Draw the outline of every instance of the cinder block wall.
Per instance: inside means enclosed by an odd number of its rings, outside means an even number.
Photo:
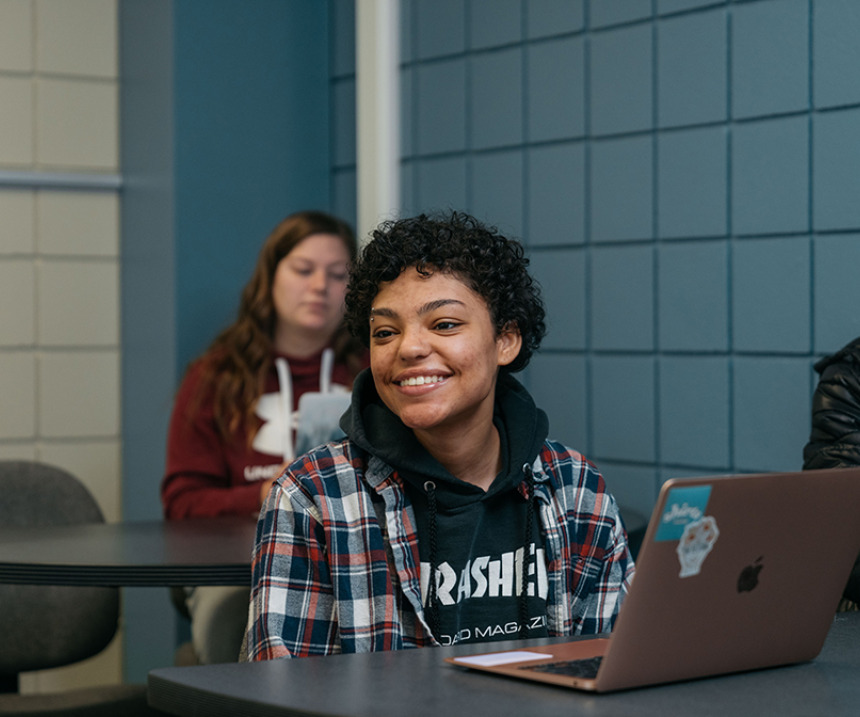
[[[83,180],[116,177],[118,170],[117,0],[4,0],[0,5],[0,374],[0,459],[37,459],[67,468],[89,486],[110,522],[120,518],[120,485],[119,204],[117,190],[79,189],[74,175],[83,175]],[[103,655],[73,668],[26,675],[21,690],[48,690],[122,680],[118,639]],[[45,174],[62,177],[54,183],[42,183]]]

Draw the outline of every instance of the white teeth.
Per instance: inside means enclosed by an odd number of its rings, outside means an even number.
[[[400,386],[420,386],[420,385],[436,383],[442,380],[442,378],[437,376],[421,376],[417,377],[413,377],[400,382]]]

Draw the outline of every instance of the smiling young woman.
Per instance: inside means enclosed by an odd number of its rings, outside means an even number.
[[[465,214],[423,216],[386,223],[376,230],[352,268],[346,296],[346,320],[353,334],[370,348],[370,368],[357,376],[350,409],[340,421],[347,438],[313,451],[292,464],[276,482],[262,510],[255,554],[247,653],[250,659],[380,650],[498,638],[594,633],[611,629],[634,569],[617,506],[596,469],[575,451],[549,439],[548,418],[511,374],[525,367],[545,334],[544,309],[521,245]]]

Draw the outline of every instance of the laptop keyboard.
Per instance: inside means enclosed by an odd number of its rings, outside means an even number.
[[[521,665],[519,669],[526,669],[541,672],[588,679],[596,678],[599,666],[602,660],[602,655],[597,657],[540,664],[541,665]]]

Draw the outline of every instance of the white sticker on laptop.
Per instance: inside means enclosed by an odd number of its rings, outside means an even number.
[[[703,485],[674,487],[669,490],[654,541],[679,541],[676,549],[681,566],[680,577],[687,577],[698,575],[705,559],[711,550],[719,535],[715,517],[705,515],[711,492],[711,485]]]
[[[467,665],[487,667],[534,660],[549,659],[551,655],[526,651],[510,651],[506,652],[460,657],[455,658],[455,662]]]
[[[700,573],[703,562],[713,547],[719,535],[719,531],[715,519],[711,516],[705,516],[700,520],[688,523],[685,527],[676,549],[681,566],[680,577],[684,578],[694,576]]]

